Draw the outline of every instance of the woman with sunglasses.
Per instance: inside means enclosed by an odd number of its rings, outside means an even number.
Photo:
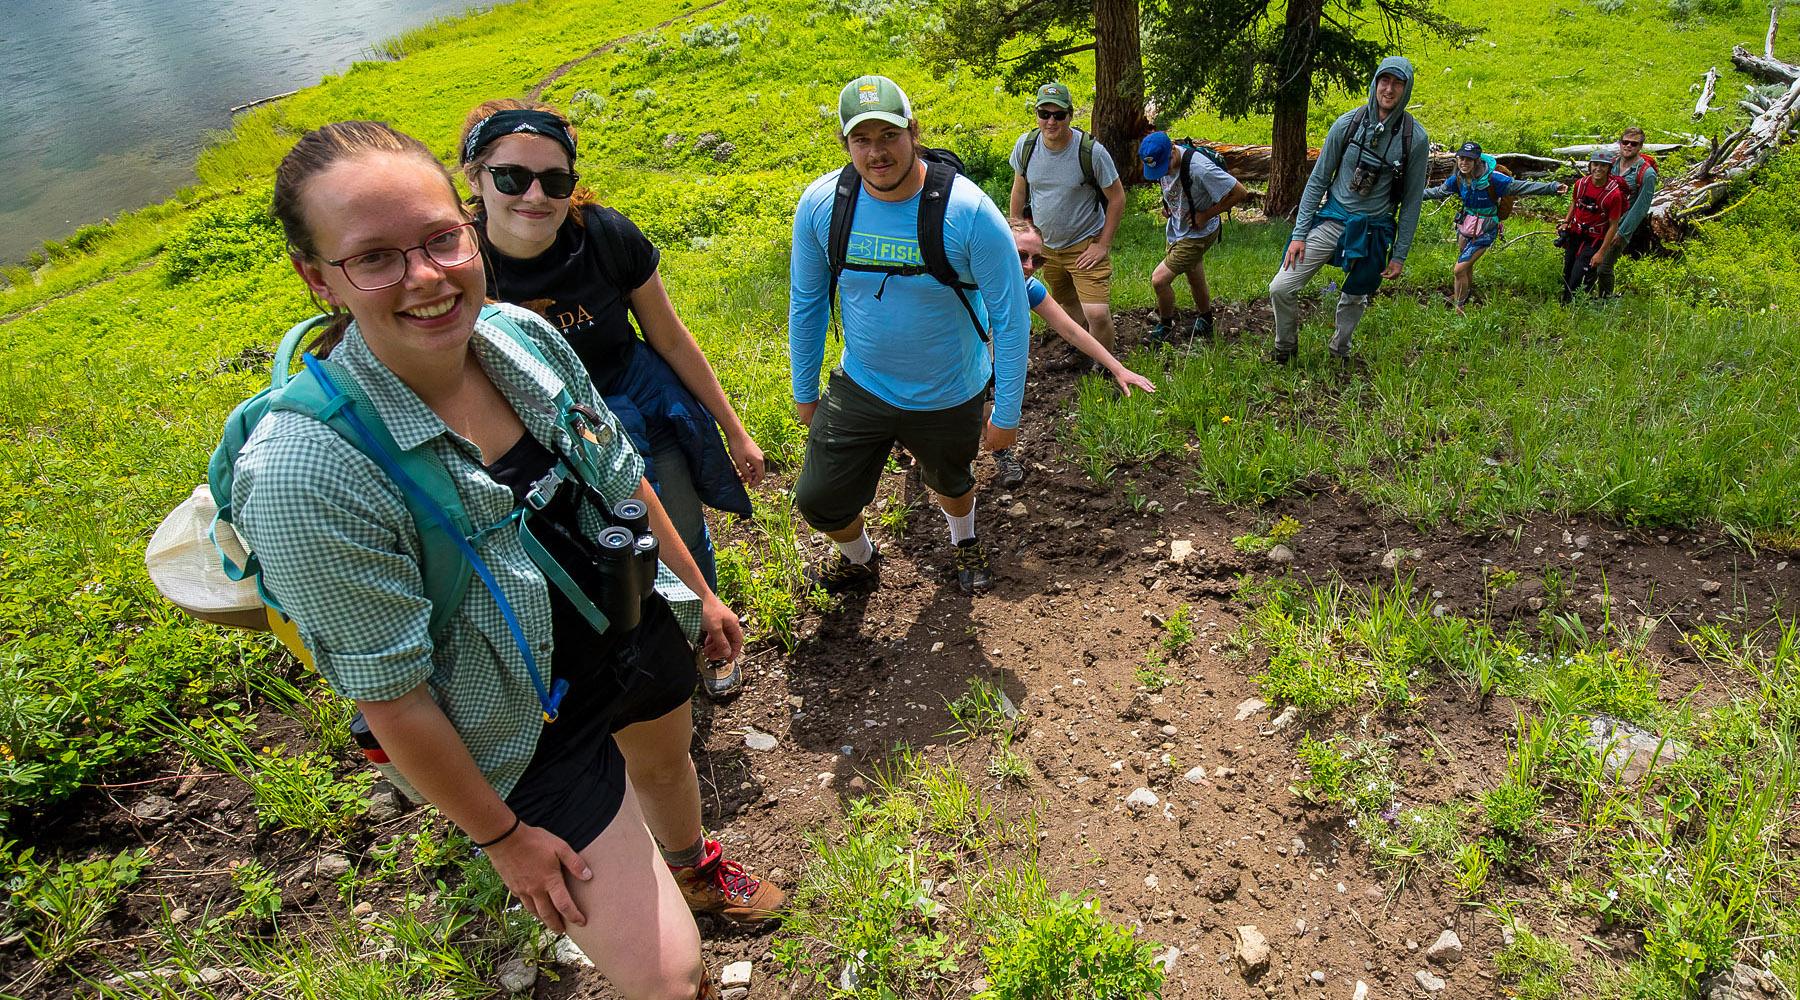
[[[293,267],[335,318],[312,351],[329,357],[331,383],[357,396],[351,410],[440,464],[470,523],[513,528],[478,532],[471,547],[483,570],[447,619],[433,628],[427,537],[408,508],[400,478],[319,417],[274,409],[256,425],[233,466],[235,525],[261,562],[263,585],[295,621],[318,670],[338,694],[354,700],[389,759],[415,789],[484,850],[509,890],[553,931],[565,931],[625,997],[653,1000],[715,997],[683,890],[660,858],[645,827],[700,826],[697,784],[679,802],[642,786],[621,751],[632,721],[692,696],[691,635],[702,635],[710,655],[732,657],[743,645],[738,619],[708,587],[642,473],[642,465],[571,350],[541,317],[511,305],[485,315],[481,246],[449,175],[424,144],[379,122],[343,122],[304,134],[276,170],[273,209],[288,242]],[[627,606],[574,583],[552,585],[546,559],[566,568],[609,530],[598,509],[637,498],[663,553],[654,591],[636,603],[637,625],[624,627]],[[685,667],[689,683],[642,696],[637,678],[663,662]],[[588,604],[614,608],[614,616],[582,617],[570,590]]]
[[[1091,359],[1113,377],[1124,395],[1129,396],[1135,387],[1154,394],[1157,389],[1150,380],[1127,368],[1090,333],[1082,328],[1054,298],[1044,283],[1034,275],[1047,262],[1042,238],[1032,221],[1014,218],[1008,220],[1026,279],[1026,289],[1032,311],[1042,318],[1051,330],[1079,352]],[[1025,481],[1025,469],[1013,448],[994,452],[998,482],[1004,489],[1015,489]]]
[[[603,396],[629,432],[646,461],[648,475],[710,586],[716,586],[716,565],[701,504],[747,517],[752,510],[745,486],[755,486],[766,472],[763,453],[746,431],[699,346],[674,310],[657,270],[660,253],[623,214],[599,205],[574,172],[576,133],[564,116],[544,103],[505,99],[484,102],[466,116],[460,147],[463,172],[471,188],[487,264],[488,292],[494,299],[526,306],[551,320],[582,359]],[[701,672],[704,690],[716,700],[736,694],[744,681],[740,664],[712,664]]]

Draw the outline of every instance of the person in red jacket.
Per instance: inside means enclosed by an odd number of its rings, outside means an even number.
[[[1569,303],[1578,287],[1584,286],[1593,291],[1598,278],[1598,271],[1617,237],[1619,226],[1626,209],[1624,189],[1612,175],[1613,155],[1606,151],[1597,151],[1590,155],[1586,174],[1577,181],[1572,191],[1570,208],[1559,228],[1558,244],[1564,251],[1564,280],[1561,298],[1563,303]]]

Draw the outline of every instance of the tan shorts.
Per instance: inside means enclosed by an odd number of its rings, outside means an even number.
[[[1110,284],[1113,268],[1110,256],[1101,260],[1095,267],[1077,270],[1074,265],[1083,252],[1095,241],[1096,237],[1084,240],[1062,249],[1044,248],[1046,263],[1038,273],[1060,304],[1066,302],[1071,285],[1076,299],[1083,304],[1110,304]]]
[[[1185,238],[1169,244],[1167,254],[1162,263],[1163,267],[1172,274],[1186,274],[1201,264],[1204,254],[1217,243],[1222,230],[1222,226],[1203,237]]]

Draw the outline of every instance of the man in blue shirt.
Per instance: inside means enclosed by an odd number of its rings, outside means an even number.
[[[790,276],[790,363],[798,419],[811,428],[794,502],[804,519],[836,544],[836,557],[808,573],[815,583],[834,593],[878,584],[880,559],[866,533],[862,510],[873,500],[885,462],[895,441],[908,448],[949,522],[959,586],[966,594],[991,590],[993,577],[975,530],[973,461],[982,445],[998,450],[1014,443],[1021,414],[1030,323],[1024,281],[1006,219],[973,181],[956,174],[945,191],[927,190],[928,165],[909,99],[892,80],[864,75],[844,87],[839,100],[840,139],[850,156],[853,174],[834,171],[809,185],[796,210]],[[927,198],[943,198],[943,252],[960,282],[954,287],[923,271],[931,250],[921,248],[920,218]],[[834,272],[844,339],[843,359],[821,397],[819,379],[832,307]],[[842,261],[831,260],[831,221],[835,202],[847,199],[851,216]],[[983,431],[983,408],[991,372],[995,408]]]

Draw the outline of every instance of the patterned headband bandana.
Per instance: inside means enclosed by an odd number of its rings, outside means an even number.
[[[487,146],[506,136],[523,133],[540,135],[551,139],[563,147],[572,163],[576,156],[576,141],[566,124],[557,116],[548,112],[532,110],[501,110],[481,120],[470,130],[462,150],[461,163],[468,164]]]

